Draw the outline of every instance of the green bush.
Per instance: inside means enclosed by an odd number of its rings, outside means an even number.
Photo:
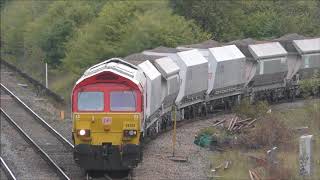
[[[267,102],[265,101],[261,101],[254,103],[256,104],[251,104],[249,99],[247,98],[244,99],[240,101],[242,102],[234,108],[235,113],[239,116],[243,118],[258,118],[264,116],[270,108]]]
[[[299,84],[303,94],[304,97],[319,95],[320,93],[320,72],[316,72],[311,79],[306,79],[299,82]]]

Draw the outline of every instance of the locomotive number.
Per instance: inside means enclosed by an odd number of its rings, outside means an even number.
[[[135,124],[128,124],[130,123],[124,125],[126,126],[124,127],[129,128],[134,128],[135,126]]]
[[[110,125],[112,122],[112,118],[110,117],[103,117],[102,119],[102,123],[105,125]]]

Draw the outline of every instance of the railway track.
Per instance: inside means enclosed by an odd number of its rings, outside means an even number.
[[[17,180],[15,179],[17,179],[12,171],[2,157],[0,157],[1,165],[1,167],[4,171],[6,175],[7,179]]]
[[[33,139],[35,144],[47,155],[44,155],[47,159],[51,159],[54,165],[58,170],[57,170],[64,179],[78,179],[83,178],[80,168],[74,163],[73,158],[73,145],[65,138],[53,128],[42,118],[36,113],[18,97],[2,84],[1,85],[1,94],[6,94],[8,98],[2,99],[1,108],[1,113],[5,115],[6,119],[10,119],[26,133],[29,137]]]
[[[16,131],[17,133],[18,134],[23,137],[23,138],[28,144],[32,149],[34,149],[35,156],[40,156],[42,160],[44,160],[49,166],[51,172],[52,170],[56,173],[57,177],[57,178],[70,179],[63,171],[49,156],[26,132],[5,112],[2,108],[0,108],[1,114],[4,118],[11,126],[14,129],[10,131]],[[36,168],[41,168],[42,171],[46,170],[46,167],[38,167]],[[12,171],[9,172],[10,176],[14,176],[13,175]],[[31,161],[32,160],[25,157],[25,158]],[[5,161],[2,158],[3,162]],[[9,167],[7,166],[6,166],[7,168]]]

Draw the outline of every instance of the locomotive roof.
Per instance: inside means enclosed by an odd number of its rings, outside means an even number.
[[[212,48],[209,49],[212,54],[218,62],[221,61],[234,60],[238,59],[245,58],[244,54],[234,45],[227,45],[229,46],[225,46]]]
[[[320,38],[316,38],[314,39],[310,39],[298,40],[294,40],[293,43],[294,45],[297,49],[300,54],[318,53],[320,53]]]
[[[97,64],[89,68],[85,71],[83,75],[76,83],[76,85],[88,78],[96,75],[102,73],[100,72],[108,71],[118,74],[132,80],[134,83],[139,84],[139,70],[137,66],[130,64],[123,60],[118,58],[112,58]]]
[[[268,42],[270,43],[256,44],[249,45],[249,50],[252,54],[255,60],[256,59],[263,59],[277,57],[281,56],[285,56],[287,55],[287,51],[283,48],[279,42]]]

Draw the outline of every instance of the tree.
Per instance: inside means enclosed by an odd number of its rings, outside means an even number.
[[[77,1],[56,1],[50,5],[48,11],[45,15],[38,18],[27,26],[27,31],[25,35],[27,43],[25,48],[29,50],[33,48],[39,48],[43,51],[45,55],[45,59],[51,66],[55,67],[61,64],[61,60],[65,55],[65,44],[68,40],[74,33],[75,30],[81,26],[91,21],[95,16],[95,9],[92,5],[85,1],[75,2]]]
[[[189,19],[194,19],[196,23],[200,25],[205,30],[211,32],[213,37],[217,40],[228,41],[236,39],[252,37],[251,38],[263,39],[277,37],[289,33],[299,33],[305,35],[315,36],[320,34],[320,3],[318,0],[302,1],[291,1],[287,0],[277,1],[239,0],[189,0],[185,1],[179,0],[171,0],[170,2],[176,13],[184,16]]]
[[[122,56],[148,48],[164,45],[172,46],[176,45],[180,42],[195,42],[200,40],[204,40],[207,34],[202,32],[198,27],[190,21],[186,21],[183,17],[173,16],[169,9],[168,4],[164,1],[153,1],[149,2],[145,1],[113,1],[106,4],[102,9],[98,17],[91,23],[80,29],[77,33],[66,45],[67,49],[66,57],[63,62],[67,68],[72,70],[76,73],[80,73],[85,68],[100,61],[113,57]]]
[[[51,1],[35,1],[32,0],[28,1],[16,1],[6,2],[6,4],[1,10],[1,56],[9,58],[9,60],[16,60],[20,56],[24,55],[24,34],[27,24],[33,21],[37,17],[44,13]]]
[[[206,40],[210,38],[210,35],[204,32],[197,26],[191,21],[186,21],[183,17],[172,14],[172,11],[167,8],[147,11],[143,14],[138,15],[130,24],[131,28],[129,28],[125,34],[121,38],[121,47],[123,51],[122,55],[126,55],[148,49],[154,48],[159,46],[174,47],[183,44],[187,44],[194,43]]]

